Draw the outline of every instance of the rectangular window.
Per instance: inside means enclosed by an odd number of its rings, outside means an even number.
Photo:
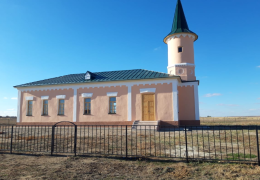
[[[109,113],[114,114],[116,113],[116,97],[110,97],[109,102]]]
[[[178,52],[183,52],[183,47],[178,47]]]
[[[43,114],[41,115],[48,115],[48,100],[43,100]]]
[[[32,107],[33,101],[28,101],[27,114],[28,116],[32,116]]]
[[[58,115],[64,115],[64,104],[65,100],[64,99],[60,99],[59,102],[59,104],[58,109],[59,107],[58,111]]]
[[[84,114],[91,114],[91,98],[86,98],[84,101]]]

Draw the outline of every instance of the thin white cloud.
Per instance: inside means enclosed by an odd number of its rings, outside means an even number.
[[[260,68],[260,66],[256,66],[259,68]]]
[[[249,109],[249,111],[255,111],[259,109],[257,109]]]
[[[156,47],[158,48],[154,48],[154,51],[156,51],[162,48],[160,47]]]
[[[217,93],[207,93],[209,94],[205,94],[204,97],[210,97],[217,96],[221,96],[223,94]]]
[[[259,100],[260,100],[260,98],[256,98]]]
[[[15,111],[0,111],[0,116],[16,116],[17,114],[17,112]]]
[[[240,105],[234,104],[216,104],[219,106],[226,106],[235,107]]]
[[[9,99],[6,97],[2,98],[5,99]]]
[[[6,109],[9,111],[14,111],[16,109]]]
[[[10,99],[14,100],[17,100],[17,97],[13,97]]]

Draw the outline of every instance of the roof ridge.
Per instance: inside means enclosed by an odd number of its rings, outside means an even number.
[[[101,73],[106,72],[112,72],[125,71],[138,70],[142,70],[140,69],[129,69],[125,70],[118,70],[110,71],[106,71],[94,72],[91,73],[100,73],[103,72]]]

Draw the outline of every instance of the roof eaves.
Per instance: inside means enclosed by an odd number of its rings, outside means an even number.
[[[93,81],[85,82],[87,81],[83,82],[78,82],[74,83],[76,82],[68,83],[52,83],[46,84],[30,85],[22,85],[12,86],[15,88],[32,87],[39,86],[47,86],[58,85],[73,84],[89,83],[95,83],[106,82],[121,81],[127,81],[144,80],[159,79],[169,78],[170,79],[174,79],[178,78],[181,82],[181,80],[180,76],[176,76],[172,75],[174,76],[162,77],[147,78],[143,79],[120,79],[116,80],[102,81]]]

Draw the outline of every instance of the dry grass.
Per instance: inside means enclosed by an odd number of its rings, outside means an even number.
[[[20,137],[16,137],[13,139],[18,140],[30,141],[35,140],[43,140],[45,137],[45,139],[49,139],[52,137],[50,136],[30,136],[26,137],[18,136]]]
[[[200,117],[201,126],[202,125],[260,125],[260,117]]]
[[[8,155],[0,154],[0,179],[6,180],[21,179],[101,179],[185,179],[198,179],[202,180],[215,179],[236,179],[240,180],[245,179],[260,179],[260,167],[251,165],[241,164],[226,164],[204,163],[199,163],[195,162],[186,164],[187,163],[169,162],[158,162],[146,160],[145,161],[102,158],[80,157],[62,157],[40,156],[9,155]]]
[[[101,128],[93,129],[86,129],[82,127],[78,127],[77,140],[77,154],[81,155],[85,154],[100,155],[120,155],[125,156],[126,148],[126,137],[127,139],[127,148],[129,156],[146,157],[184,158],[186,158],[185,131],[158,132],[153,130],[134,130],[128,129],[127,138],[125,129],[116,128],[105,129]],[[188,156],[192,158],[238,160],[245,160],[256,161],[257,150],[255,130],[219,130],[215,131],[209,130],[194,130],[192,131],[187,131],[187,146]],[[13,152],[29,152],[38,151],[50,153],[51,141],[51,128],[45,128],[32,127],[28,128],[18,127],[14,127],[13,146]],[[55,131],[55,153],[73,153],[74,149],[74,127],[57,127]],[[6,128],[2,130],[7,133],[0,135],[0,149],[4,150],[8,150],[10,147],[11,138],[10,129]]]

